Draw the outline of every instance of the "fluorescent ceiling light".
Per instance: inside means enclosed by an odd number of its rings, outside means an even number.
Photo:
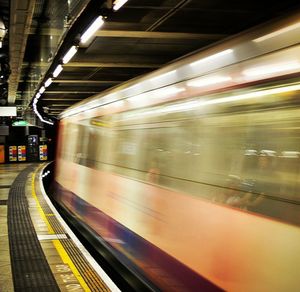
[[[48,87],[52,82],[52,78],[48,78],[46,82],[45,83],[45,87]]]
[[[45,91],[45,87],[43,85],[39,90],[40,95],[41,94]]]
[[[43,120],[43,122],[51,125],[54,125],[54,123],[49,121]]]
[[[64,64],[68,63],[71,59],[76,53],[78,49],[74,44],[65,55],[62,60],[63,64]]]
[[[83,34],[80,39],[81,43],[86,43],[91,36],[104,24],[104,21],[102,16],[98,16],[95,20]]]
[[[42,95],[38,92],[35,97],[36,99],[40,99],[38,98]]]
[[[233,79],[229,76],[215,76],[211,77],[201,77],[187,82],[187,86],[196,87],[203,87],[216,84],[221,83],[228,81],[230,81]]]
[[[261,42],[266,40],[277,36],[290,31],[294,30],[298,28],[300,28],[300,22],[294,24],[281,29],[268,34],[261,37],[257,38],[252,41],[257,42]]]
[[[212,55],[199,60],[194,62],[189,65],[194,66],[196,66],[200,64],[205,63],[205,62],[217,59],[223,56],[225,56],[232,53],[233,51],[232,49],[229,49],[222,51],[218,53]]]
[[[56,78],[60,73],[63,69],[62,65],[58,65],[54,71],[53,73],[53,77]]]
[[[116,11],[120,9],[128,0],[115,0],[113,4],[113,10]]]
[[[294,62],[281,63],[263,66],[256,67],[247,69],[242,72],[242,74],[249,77],[253,77],[263,75],[267,75],[271,74],[276,73],[293,70],[300,68],[300,63],[297,61],[292,61]]]

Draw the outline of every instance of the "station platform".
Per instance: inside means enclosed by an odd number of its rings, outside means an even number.
[[[117,287],[83,246],[60,216],[46,194],[43,186],[41,173],[46,164],[33,164],[25,163],[23,164],[12,164],[0,165],[0,233],[1,237],[0,244],[1,255],[0,260],[0,291],[52,291],[120,291]]]

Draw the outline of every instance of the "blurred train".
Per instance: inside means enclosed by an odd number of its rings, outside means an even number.
[[[156,71],[113,88],[68,108],[61,116],[56,165],[56,200],[87,226],[108,245],[118,259],[162,291],[299,291],[300,247],[300,42],[300,13],[246,32],[216,45],[182,58]]]

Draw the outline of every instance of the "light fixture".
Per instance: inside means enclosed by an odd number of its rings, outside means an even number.
[[[41,94],[45,91],[45,87],[43,85],[39,90],[40,95]]]
[[[233,51],[233,49],[228,49],[223,51],[222,51],[218,53],[212,55],[199,60],[194,62],[189,65],[194,66],[196,66],[200,64],[202,64],[208,61],[214,60],[226,55],[231,54]]]
[[[78,50],[78,46],[77,48],[74,44],[68,51],[65,55],[62,60],[63,64],[64,64],[68,63],[71,59],[76,53]]]
[[[104,21],[102,16],[98,16],[95,20],[83,34],[80,39],[81,44],[82,43],[86,43],[91,36],[104,24]]]
[[[230,81],[233,79],[229,76],[213,76],[211,77],[201,77],[187,82],[187,86],[196,87],[203,87],[211,85],[213,85],[226,82],[226,81]]]
[[[247,69],[242,72],[242,74],[248,77],[253,77],[263,75],[271,75],[274,73],[279,73],[281,72],[294,70],[300,68],[300,63],[297,61],[290,61],[292,62],[280,63],[262,66],[255,67]]]
[[[120,9],[128,0],[115,0],[113,4],[113,10],[116,11]]]
[[[48,78],[45,83],[45,87],[48,87],[52,82],[52,78]]]
[[[2,48],[3,41],[5,36],[7,32],[7,30],[5,26],[4,22],[0,17],[0,48]]]
[[[59,64],[56,68],[53,73],[53,77],[55,78],[60,74],[63,69],[62,65]]]
[[[44,119],[43,118],[39,112],[38,112],[36,104],[37,100],[36,102],[33,102],[33,108],[34,112],[37,116],[41,122],[43,122],[47,124],[53,125],[54,123],[50,121],[48,121]]]
[[[258,38],[254,39],[253,41],[257,43],[261,42],[266,40],[277,36],[290,31],[294,30],[298,28],[300,28],[300,22],[298,22],[294,24],[283,28],[268,34]]]
[[[38,98],[42,95],[38,92],[35,97],[36,99],[40,99]]]

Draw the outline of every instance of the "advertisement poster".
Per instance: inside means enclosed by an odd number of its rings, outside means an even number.
[[[39,148],[39,153],[40,161],[46,161],[47,159],[47,145],[40,145]]]
[[[4,145],[0,145],[0,163],[5,163],[5,146]]]
[[[17,161],[17,146],[9,146],[9,160],[10,162],[14,162]]]
[[[23,146],[18,146],[18,161],[26,161],[26,146],[22,145]]]

